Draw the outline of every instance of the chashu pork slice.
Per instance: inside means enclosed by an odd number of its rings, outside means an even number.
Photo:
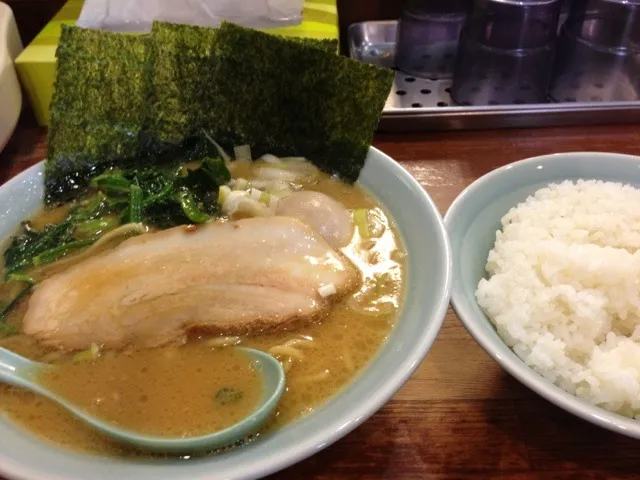
[[[116,248],[86,260],[42,282],[31,296],[22,330],[46,344],[71,350],[88,348],[93,342],[111,349],[125,346],[150,347],[185,341],[189,330],[199,330],[222,334],[239,335],[293,327],[298,324],[320,318],[332,302],[354,290],[360,282],[360,272],[339,252],[335,250],[307,224],[290,217],[265,217],[207,224],[191,231],[183,226],[128,239]]]

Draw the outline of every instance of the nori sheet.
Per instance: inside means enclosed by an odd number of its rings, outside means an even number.
[[[338,175],[347,181],[356,181],[361,170],[394,78],[393,71],[364,64],[352,59],[335,55],[327,55],[326,51],[233,24],[224,22],[217,32],[215,46],[214,80],[211,85],[211,94],[215,108],[209,117],[206,127],[212,132],[227,131],[234,132],[242,142],[250,144],[255,152],[268,152],[278,155],[297,155],[307,157],[323,170]]]
[[[152,54],[149,59],[149,67],[151,71],[150,102],[152,106],[152,115],[149,121],[148,130],[150,137],[161,143],[178,144],[186,137],[195,134],[202,123],[201,113],[213,109],[208,92],[208,83],[211,77],[212,63],[216,61],[211,58],[216,29],[163,22],[154,22],[152,29]]]
[[[213,54],[217,29],[174,23],[155,21],[152,27],[152,36],[150,61],[151,77],[151,94],[152,116],[149,123],[149,136],[161,144],[178,144],[186,137],[197,134],[199,130],[207,124],[207,118],[211,115],[215,115],[216,107],[210,92],[215,81],[215,58]],[[333,39],[312,39],[296,37],[281,37],[287,40],[323,50],[337,55],[338,41]],[[234,136],[228,132],[210,132],[220,141],[223,136],[231,142]]]
[[[57,52],[58,67],[50,109],[50,121],[45,172],[45,198],[48,203],[63,201],[81,192],[89,177],[113,165],[163,161],[180,155],[180,150],[203,130],[227,147],[243,143],[251,143],[254,152],[307,156],[321,168],[351,181],[357,179],[393,78],[393,73],[337,56],[337,41],[293,38],[267,34],[225,23],[220,29],[156,22],[150,35],[129,35],[64,26]]]
[[[113,161],[139,154],[140,136],[147,114],[148,83],[145,68],[149,36],[143,35],[136,36],[112,33],[63,25],[59,46],[57,50],[57,73],[50,108],[50,116],[45,174],[45,194],[48,201],[61,199],[73,195],[81,186],[83,179],[92,171],[101,169]]]
[[[328,53],[332,53],[337,54],[338,50],[339,43],[337,39],[318,39],[299,37],[294,37],[278,36],[281,38],[303,44],[312,47],[318,48]]]

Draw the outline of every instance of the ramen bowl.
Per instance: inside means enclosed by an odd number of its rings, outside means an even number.
[[[631,437],[640,438],[640,422],[617,414],[586,402],[560,388],[541,376],[516,355],[502,339],[477,302],[475,294],[480,280],[486,276],[485,268],[489,253],[496,240],[496,231],[501,230],[501,217],[538,190],[552,183],[560,183],[565,180],[599,180],[640,186],[640,157],[611,153],[573,152],[535,157],[510,164],[497,169],[480,178],[464,190],[451,205],[445,217],[445,222],[450,238],[454,260],[453,271],[452,306],[466,328],[485,351],[509,373],[533,391],[564,410],[594,424]]]
[[[407,253],[407,283],[404,303],[396,324],[388,339],[373,359],[349,385],[305,417],[267,434],[242,447],[212,456],[189,460],[131,460],[102,457],[68,451],[41,440],[3,418],[0,422],[0,475],[11,478],[49,480],[77,480],[109,478],[162,479],[215,479],[258,478],[280,470],[317,452],[350,432],[378,410],[404,383],[418,366],[430,348],[441,326],[449,301],[451,277],[451,255],[443,222],[433,201],[413,177],[389,157],[378,150],[371,148],[358,182],[377,198],[396,224]],[[0,188],[0,238],[10,235],[22,220],[38,210],[42,204],[43,162],[20,174]]]

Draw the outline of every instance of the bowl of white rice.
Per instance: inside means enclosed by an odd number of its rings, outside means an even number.
[[[576,152],[543,156],[520,161],[495,170],[480,178],[461,193],[448,210],[444,221],[450,238],[454,262],[452,305],[464,325],[480,345],[507,371],[531,389],[560,407],[590,422],[632,437],[640,438],[640,157],[607,153]]]

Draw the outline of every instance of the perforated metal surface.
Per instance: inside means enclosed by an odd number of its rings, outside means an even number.
[[[399,109],[443,108],[453,105],[450,95],[451,79],[436,79],[430,80],[396,71],[395,81],[385,107],[385,111]],[[352,51],[352,56],[362,62],[394,69],[394,58],[395,42],[364,44]],[[395,28],[392,28],[392,35],[395,40]]]
[[[452,130],[465,129],[527,127],[557,125],[574,125],[640,122],[640,102],[630,101],[606,102],[598,100],[603,84],[594,80],[583,78],[576,84],[576,79],[571,79],[575,95],[566,95],[557,103],[522,104],[517,101],[525,90],[514,96],[514,103],[509,105],[489,105],[484,106],[454,105],[450,95],[451,79],[426,79],[396,71],[395,81],[384,108],[380,123],[380,130],[387,131]],[[350,56],[364,63],[393,68],[397,21],[377,21],[350,25],[348,39]],[[490,100],[491,91],[482,92]],[[496,89],[497,84],[485,88]]]
[[[390,108],[439,108],[453,105],[450,95],[451,80],[426,80],[401,74],[397,74],[394,84],[394,88],[388,99],[387,106]]]

